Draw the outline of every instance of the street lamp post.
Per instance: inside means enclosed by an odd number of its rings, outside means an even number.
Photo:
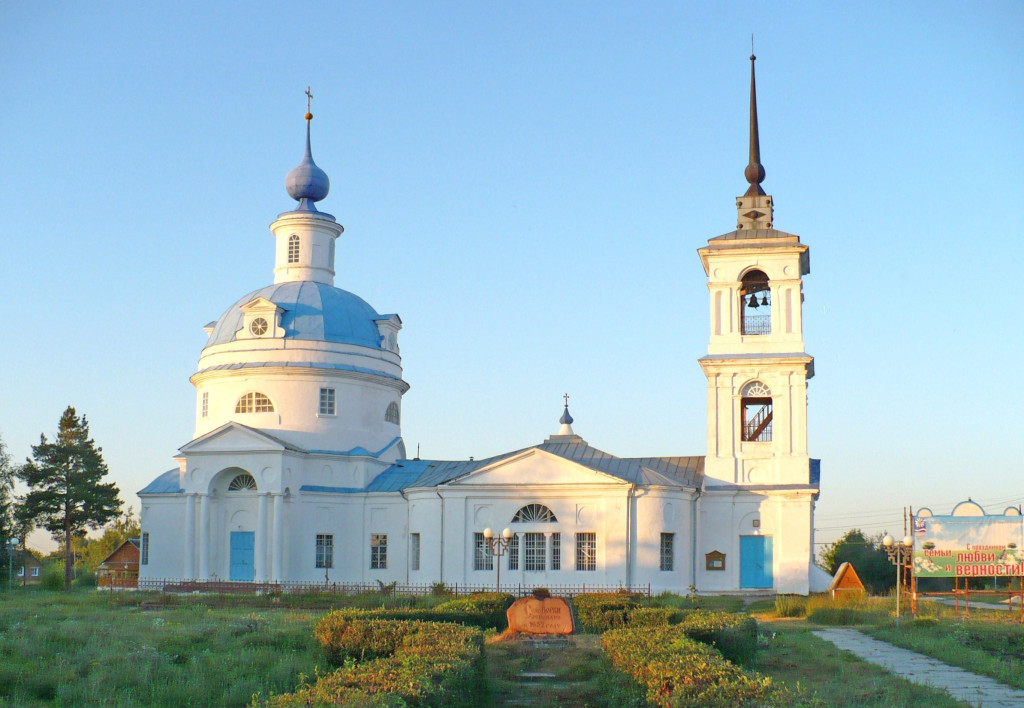
[[[505,554],[509,548],[513,534],[510,529],[506,527],[502,532],[500,537],[496,537],[490,527],[484,529],[483,535],[487,545],[488,552],[496,558],[497,573],[496,588],[496,592],[500,592],[500,562],[501,556]]]
[[[898,624],[900,619],[900,598],[902,594],[902,576],[912,557],[913,549],[913,537],[905,536],[900,544],[888,533],[882,540],[883,547],[891,563],[896,566],[897,576],[896,617]]]
[[[8,554],[9,576],[9,591],[13,590],[13,575],[14,555],[14,551],[19,542],[20,542],[18,538],[13,538],[13,537],[8,540]]]

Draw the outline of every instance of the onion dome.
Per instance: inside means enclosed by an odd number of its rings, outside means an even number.
[[[568,410],[568,394],[564,394],[565,401],[565,405],[563,413],[559,420],[560,426],[558,436],[568,435],[575,435],[574,431],[572,430],[571,425],[573,423],[573,419]]]
[[[300,164],[291,170],[286,177],[286,189],[290,197],[299,202],[296,211],[318,211],[313,203],[324,199],[329,192],[330,184],[327,174],[315,164],[311,153],[310,132],[310,124],[313,116],[307,107],[306,120],[307,126],[304,156]],[[307,88],[307,96],[312,97]]]

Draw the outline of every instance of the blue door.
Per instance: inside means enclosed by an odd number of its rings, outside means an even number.
[[[740,536],[740,588],[773,588],[772,536]]]
[[[254,532],[230,532],[230,581],[252,581],[254,577]]]

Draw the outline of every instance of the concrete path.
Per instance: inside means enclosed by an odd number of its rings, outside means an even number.
[[[865,660],[881,666],[892,673],[913,682],[943,689],[956,699],[984,708],[1018,708],[1024,705],[1024,691],[1012,688],[987,677],[977,675],[957,667],[953,667],[932,658],[872,638],[856,630],[843,628],[816,630],[815,635],[832,643],[842,650],[848,651]]]

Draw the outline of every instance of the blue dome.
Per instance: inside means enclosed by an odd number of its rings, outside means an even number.
[[[381,338],[376,321],[380,316],[368,303],[350,292],[322,283],[310,281],[293,281],[267,286],[248,294],[237,301],[218,319],[206,346],[228,343],[233,341],[243,322],[242,306],[259,297],[269,300],[282,308],[281,326],[285,331],[285,338],[345,343],[380,349]]]

